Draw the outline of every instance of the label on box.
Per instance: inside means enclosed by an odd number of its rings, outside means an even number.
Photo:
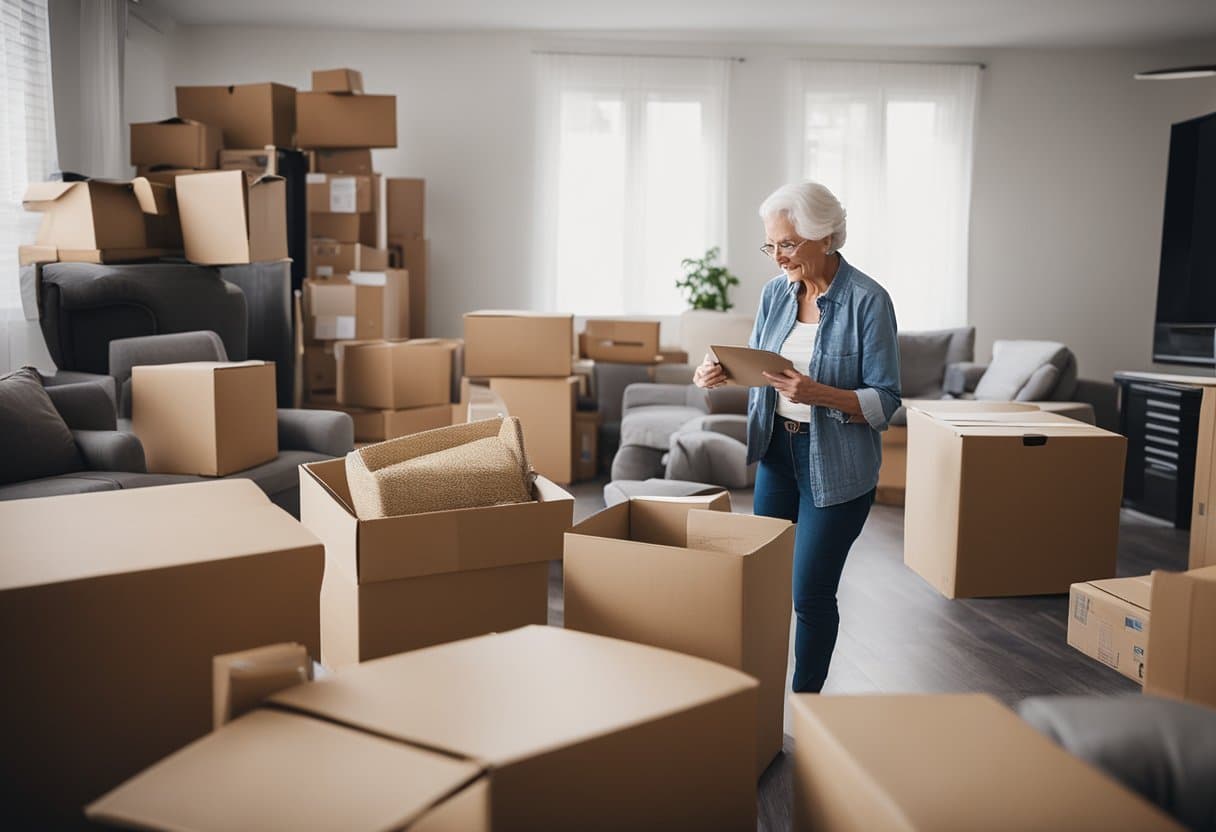
[[[1125,616],[1125,628],[1141,632],[1143,631],[1143,622],[1136,618],[1129,616]]]
[[[330,177],[330,192],[329,209],[330,213],[355,213],[357,209],[357,185],[355,177]]]
[[[315,267],[316,276],[321,277],[332,277],[334,274],[334,270],[333,266],[325,265],[319,265]]]
[[[1073,617],[1083,625],[1087,623],[1089,604],[1089,598],[1083,594],[1077,592],[1074,601]]]
[[[308,173],[306,176],[306,184],[324,184],[326,181],[326,174],[322,173]]]
[[[1119,656],[1114,644],[1113,632],[1109,624],[1105,622],[1100,622],[1098,636],[1097,659],[1113,668],[1118,668]]]

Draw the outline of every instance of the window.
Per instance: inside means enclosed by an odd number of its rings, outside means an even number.
[[[847,210],[848,227],[843,256],[884,285],[892,296],[901,329],[927,329],[963,325],[967,318],[968,239],[974,122],[979,72],[978,66],[810,61],[793,62],[790,83],[789,154],[791,179],[813,179],[832,189]]]
[[[583,315],[641,314],[660,315],[679,313],[685,305],[674,283],[683,275],[679,262],[725,242],[725,112],[730,61],[725,59],[622,57],[541,54],[537,56],[539,204],[536,255],[544,308]]]
[[[57,167],[51,85],[47,0],[0,0],[0,86],[4,90],[0,102],[0,319],[12,316],[11,311],[20,307],[19,271],[17,257],[18,246],[34,239],[41,216],[22,211],[21,200],[28,182],[42,180]]]

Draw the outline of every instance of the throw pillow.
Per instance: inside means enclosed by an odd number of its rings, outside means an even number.
[[[4,462],[0,469],[0,485],[19,482],[83,470],[85,466],[70,430],[54,406],[35,368],[25,367],[0,377],[0,457]]]
[[[941,396],[948,352],[953,338],[953,331],[948,330],[939,332],[899,332],[898,337],[900,352],[900,377],[903,399],[925,398],[937,398]]]
[[[490,419],[426,431],[355,450],[346,456],[347,477],[356,514],[361,520],[531,501],[532,473],[524,448],[522,431],[518,418]]]
[[[993,346],[993,359],[973,392],[977,400],[1000,401],[1018,401],[1020,391],[1026,386],[1035,372],[1044,365],[1062,366],[1068,350],[1064,345],[1056,342],[1026,340],[1022,341],[996,341]]]

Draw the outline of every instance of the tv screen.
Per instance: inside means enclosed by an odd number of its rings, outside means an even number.
[[[1157,299],[1156,320],[1157,324],[1216,324],[1216,113],[1172,125],[1167,174],[1162,243]]]

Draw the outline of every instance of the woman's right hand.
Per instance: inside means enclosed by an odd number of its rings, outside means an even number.
[[[714,360],[712,356],[708,354],[694,372],[693,380],[697,387],[708,389],[712,389],[726,384],[728,376],[721,364]]]

